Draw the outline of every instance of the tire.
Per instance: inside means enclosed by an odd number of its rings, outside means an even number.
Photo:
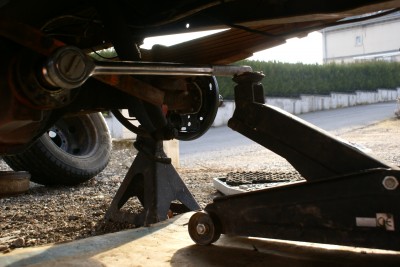
[[[15,171],[28,171],[31,175],[31,181],[44,185],[76,185],[90,179],[102,171],[107,165],[109,161],[111,153],[111,139],[106,122],[100,113],[94,113],[62,118],[58,121],[44,134],[22,153],[3,157],[4,161]]]

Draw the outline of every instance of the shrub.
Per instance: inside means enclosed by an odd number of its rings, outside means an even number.
[[[266,96],[287,97],[297,97],[301,94],[328,94],[332,92],[339,92],[350,93],[358,90],[367,91],[373,91],[379,88],[395,88],[400,86],[400,63],[396,62],[373,62],[346,64],[309,65],[300,63],[296,64],[283,63],[279,62],[266,62],[245,60],[236,63],[242,65],[248,65],[252,67],[254,71],[260,71],[264,73],[265,77],[262,82]],[[222,77],[218,77],[220,92],[225,99],[233,99],[234,95],[233,91],[235,84],[230,78]]]

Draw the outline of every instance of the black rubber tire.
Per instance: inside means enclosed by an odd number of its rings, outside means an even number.
[[[94,113],[62,118],[51,128],[22,153],[2,157],[4,160],[14,171],[28,171],[31,175],[31,181],[44,185],[76,185],[90,179],[102,171],[107,165],[109,161],[111,153],[111,139],[106,122],[100,113]]]

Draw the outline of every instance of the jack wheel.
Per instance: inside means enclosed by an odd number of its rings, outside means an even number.
[[[209,245],[217,241],[221,234],[221,228],[219,224],[209,214],[205,212],[197,212],[190,218],[188,226],[189,235],[194,242],[199,245]]]

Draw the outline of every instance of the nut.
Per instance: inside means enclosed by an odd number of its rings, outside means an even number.
[[[204,224],[201,223],[196,226],[196,231],[199,235],[203,235],[208,233],[208,227]]]
[[[385,189],[390,190],[394,190],[398,187],[399,183],[395,176],[387,176],[383,179],[382,183],[385,188]]]

